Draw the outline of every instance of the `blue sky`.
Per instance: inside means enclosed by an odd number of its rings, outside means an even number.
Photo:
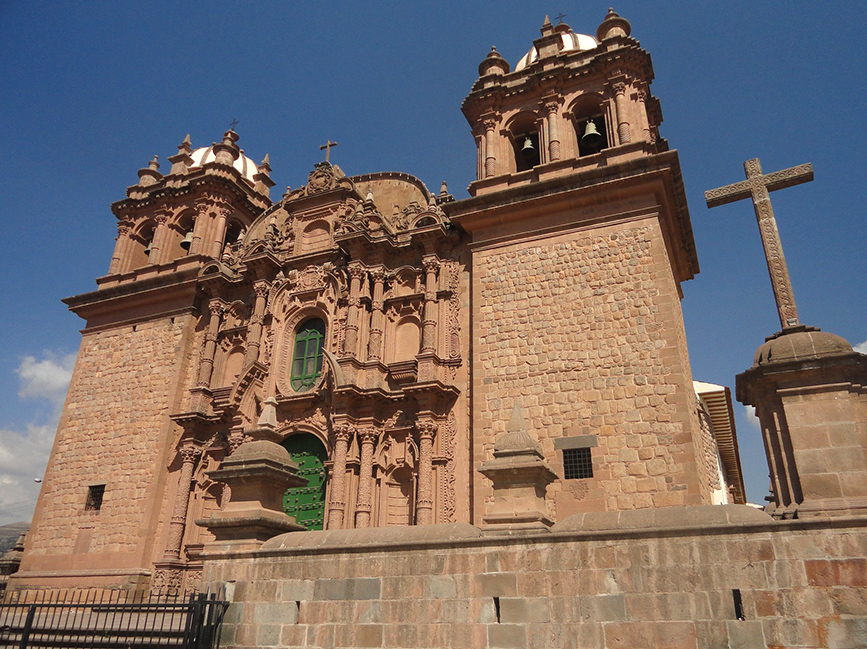
[[[277,198],[287,186],[303,185],[327,138],[340,142],[331,158],[349,174],[389,170],[415,174],[435,191],[443,179],[459,199],[475,173],[474,143],[459,107],[477,76],[477,66],[493,44],[512,65],[529,49],[546,14],[564,13],[574,31],[595,34],[609,3],[571,2],[427,3],[423,4],[338,2],[86,3],[5,0],[0,5],[0,79],[0,133],[4,143],[0,164],[0,271],[3,276],[0,374],[0,524],[29,518],[39,489],[33,479],[42,474],[83,324],[59,299],[96,288],[93,279],[106,273],[117,229],[109,208],[137,178],[136,171],[157,153],[163,165],[188,132],[195,147],[217,141],[234,118],[244,151],[257,162],[269,152]],[[614,9],[632,22],[633,34],[652,55],[657,79],[651,88],[663,105],[662,135],[679,151],[702,273],[684,285],[684,312],[694,378],[734,387],[734,376],[750,366],[754,349],[779,327],[752,209],[747,201],[707,210],[702,191],[743,179],[743,160],[759,156],[766,172],[812,161],[816,181],[771,194],[802,321],[842,336],[855,345],[867,341],[865,262],[865,91],[867,2],[737,2],[715,3],[622,1]],[[737,404],[740,443],[750,499],[759,503],[766,493],[767,471],[758,433]]]

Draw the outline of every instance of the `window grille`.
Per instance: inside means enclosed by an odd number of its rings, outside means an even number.
[[[577,448],[573,449],[564,449],[563,453],[564,475],[565,479],[584,479],[593,477],[591,448]]]
[[[290,381],[293,389],[298,392],[303,392],[310,389],[315,383],[321,373],[323,360],[323,350],[325,334],[325,323],[320,319],[313,319],[307,321],[300,326],[296,333]]]
[[[101,509],[105,488],[105,484],[101,485],[93,485],[89,487],[85,507],[85,511],[98,511]]]

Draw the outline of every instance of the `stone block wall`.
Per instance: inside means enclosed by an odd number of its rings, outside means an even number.
[[[520,403],[529,430],[540,442],[549,464],[562,478],[562,456],[555,451],[554,440],[562,437],[595,434],[598,445],[593,451],[594,478],[587,480],[558,481],[549,488],[550,516],[556,520],[577,512],[665,507],[709,502],[707,479],[703,481],[697,422],[678,292],[657,218],[647,218],[585,231],[500,245],[477,251],[474,257],[474,457],[477,465],[490,457],[494,442],[504,433],[514,403]],[[481,483],[476,491],[475,520],[480,520],[491,488]]]
[[[85,332],[38,507],[18,581],[37,583],[43,578],[86,569],[93,571],[93,577],[150,562],[149,550],[163,498],[165,466],[170,438],[175,426],[167,417],[178,406],[179,385],[186,377],[189,341],[193,324],[191,315],[181,315],[138,324]],[[89,485],[106,485],[100,511],[85,511]],[[77,579],[69,578],[70,583],[55,585],[79,586]]]
[[[551,533],[509,538],[484,536],[478,528],[463,524],[383,530],[376,536],[359,529],[291,534],[268,542],[256,555],[207,558],[203,582],[212,589],[225,588],[232,602],[225,621],[222,646],[240,649],[276,646],[290,648],[344,647],[502,649],[758,649],[766,647],[867,647],[867,519],[774,522],[766,515],[741,505],[580,514],[556,525]]]

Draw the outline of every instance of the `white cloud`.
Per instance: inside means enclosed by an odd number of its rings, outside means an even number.
[[[58,357],[49,353],[45,353],[46,358],[38,361],[32,356],[24,356],[15,372],[19,375],[20,386],[18,394],[20,398],[43,398],[49,400],[56,409],[62,406],[71,377],[76,355],[69,355]]]
[[[865,340],[865,341],[861,343],[856,345],[853,347],[854,351],[864,354],[867,354],[867,340]]]
[[[746,405],[744,405],[743,408],[744,413],[744,417],[747,423],[753,428],[757,431],[761,432],[761,428],[760,421],[755,412],[755,407]]]
[[[4,429],[0,429],[0,525],[31,519],[41,485],[34,480],[44,475],[56,428],[56,421],[42,426],[30,425],[22,432]]]
[[[41,485],[34,480],[44,475],[62,407],[71,377],[76,355],[61,355],[45,352],[39,360],[33,356],[23,356],[15,371],[19,380],[19,399],[44,400],[50,403],[51,410],[37,409],[32,415],[33,420],[22,429],[17,425],[0,424],[0,525],[31,519]]]

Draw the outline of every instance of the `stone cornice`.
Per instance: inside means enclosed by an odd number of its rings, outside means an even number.
[[[524,235],[533,230],[532,214],[561,212],[575,214],[581,206],[594,204],[600,191],[609,196],[615,186],[619,192],[632,191],[642,194],[653,193],[655,201],[660,205],[666,233],[674,247],[672,260],[678,280],[683,281],[691,278],[700,271],[676,149],[658,154],[636,157],[602,166],[589,167],[545,180],[524,183],[451,203],[445,208],[452,222],[473,235],[474,244],[487,239],[486,232],[499,227],[503,237]],[[643,146],[643,144],[632,144],[625,147]],[[504,226],[511,226],[511,230],[504,230]],[[578,223],[573,219],[567,225]]]

